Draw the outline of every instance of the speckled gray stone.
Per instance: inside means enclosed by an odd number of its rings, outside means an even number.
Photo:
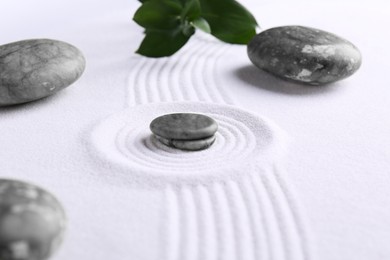
[[[53,94],[67,87],[76,81],[82,74],[85,68],[85,59],[82,53],[75,47],[67,43],[59,41],[46,39],[35,39],[16,42],[0,46],[0,106],[4,106],[30,102]]]
[[[196,151],[205,149],[209,147],[215,142],[216,138],[216,136],[214,135],[210,137],[201,139],[191,140],[182,140],[168,139],[160,137],[156,135],[155,135],[157,140],[158,140],[162,143],[170,147],[179,149],[181,150]]]
[[[47,260],[59,246],[62,241],[65,229],[66,221],[64,210],[55,197],[46,191],[34,185],[14,180],[0,179],[0,260]]]
[[[334,34],[324,31],[312,28],[299,26],[285,26],[270,29],[262,32],[253,38],[249,44],[247,49],[249,58],[257,67],[277,76],[285,79],[307,84],[316,85],[321,85],[337,81],[350,76],[358,70],[361,65],[362,59],[359,50],[350,42]]]
[[[207,116],[199,114],[187,113],[176,113],[172,114],[164,115],[153,120],[150,125],[150,128],[153,133],[158,136],[166,139],[183,140],[188,140],[201,139],[213,136],[216,132],[218,128],[218,125],[215,120]]]

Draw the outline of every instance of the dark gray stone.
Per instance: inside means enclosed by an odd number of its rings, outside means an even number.
[[[36,186],[26,183],[14,180],[0,179],[0,260],[43,260],[48,259],[59,246],[62,241],[65,229],[66,221],[64,210],[55,197],[46,191]]]
[[[157,140],[158,140],[162,143],[170,147],[179,149],[181,150],[196,151],[205,149],[209,147],[215,142],[216,136],[214,135],[210,137],[202,139],[190,140],[182,140],[168,139],[155,135]]]
[[[0,106],[13,105],[33,101],[53,94],[67,87],[76,81],[82,74],[85,68],[85,59],[81,52],[75,47],[67,43],[59,41],[46,39],[37,39],[16,42],[0,46]]]
[[[299,26],[285,26],[270,29],[262,32],[253,38],[249,44],[247,49],[249,57],[253,64],[262,69],[281,78],[307,84],[316,85],[326,84],[340,80],[350,76],[358,70],[361,65],[362,59],[359,50],[350,42],[340,37],[328,32],[312,28]]]
[[[215,120],[207,116],[199,114],[187,113],[177,113],[175,114],[170,114],[159,117],[153,120],[150,125],[150,128],[153,133],[158,136],[166,139],[183,140],[187,140],[202,139],[213,136],[218,129],[218,125]]]

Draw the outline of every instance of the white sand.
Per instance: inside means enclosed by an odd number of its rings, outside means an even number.
[[[390,9],[387,2],[377,0],[366,3],[331,1],[302,2],[280,1],[242,1],[258,18],[263,28],[287,24],[301,24],[332,31],[354,42],[363,52],[363,66],[356,75],[344,81],[325,88],[303,87],[275,79],[251,67],[244,47],[220,44],[208,39],[193,40],[177,55],[170,59],[146,59],[132,54],[139,44],[142,30],[130,21],[137,1],[95,1],[3,0],[0,21],[0,44],[27,38],[55,38],[67,41],[81,48],[87,59],[87,69],[83,77],[73,86],[53,97],[22,107],[0,109],[0,175],[33,181],[56,194],[65,205],[70,221],[65,244],[54,259],[186,259],[314,259],[312,247],[318,250],[318,259],[331,260],[389,259],[390,215],[389,203],[390,135],[388,62],[390,58],[388,29]],[[213,169],[207,169],[201,183],[176,181],[187,178],[159,179],[160,185],[148,185],[155,181],[154,177],[135,176],[125,169],[138,168],[140,163],[116,162],[115,147],[110,154],[90,139],[101,129],[109,138],[100,141],[109,143],[116,125],[106,131],[104,122],[131,115],[136,105],[184,100],[201,101],[222,104],[233,104],[263,118],[270,118],[288,133],[293,142],[288,149],[285,170],[279,170],[277,163],[243,172],[231,178],[211,182],[208,173],[214,173]],[[230,147],[240,133],[237,121],[233,121],[232,128],[223,127],[220,141],[213,149]],[[176,154],[158,148],[156,142],[137,143],[139,149],[121,144],[125,152],[160,152],[172,156]],[[152,168],[153,158],[143,154],[147,167]],[[169,159],[162,164],[167,175]],[[139,127],[141,136],[146,134],[146,128]],[[191,167],[186,173],[195,174]],[[147,143],[153,150],[144,149]],[[208,111],[218,116],[218,111]]]

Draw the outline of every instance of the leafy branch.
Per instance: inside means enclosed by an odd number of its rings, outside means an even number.
[[[133,20],[145,29],[145,36],[139,48],[136,52],[144,56],[151,57],[160,57],[171,56],[184,46],[194,33],[197,28],[211,34],[222,41],[235,44],[246,44],[255,36],[256,32],[257,22],[251,13],[244,7],[234,0],[139,0],[142,4],[134,15]]]

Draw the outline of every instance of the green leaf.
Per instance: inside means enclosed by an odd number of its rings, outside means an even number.
[[[192,21],[200,17],[201,13],[201,10],[199,0],[181,0],[184,1],[183,4],[184,7],[181,15],[183,19],[188,21]]]
[[[179,50],[183,46],[185,45],[191,36],[194,32],[194,29],[191,35],[188,36],[183,34],[181,28],[180,30],[170,31],[163,31],[147,30],[146,35],[141,45],[137,51],[138,54],[149,57],[156,57],[154,58],[161,57],[170,56]]]
[[[190,22],[190,17],[197,18],[200,14],[200,6],[198,0],[143,0],[143,4],[136,12],[133,19],[140,25],[145,28],[145,37],[136,53],[149,57],[163,57],[172,55],[184,45],[195,32],[195,28]]]
[[[209,24],[208,23],[204,18],[200,17],[200,18],[196,19],[191,23],[197,28],[198,28],[207,33],[211,33],[211,29]]]
[[[211,34],[221,40],[229,43],[246,44],[256,35],[256,30],[257,24],[256,20],[253,16],[247,9],[237,2],[233,0],[199,0],[202,12],[201,16],[207,21],[211,29]]]
[[[244,7],[234,0],[139,0],[142,4],[135,14],[133,20],[144,28],[145,37],[136,53],[150,57],[163,57],[172,55],[185,45],[197,28],[213,35],[223,41],[230,43],[246,44],[255,36],[256,32],[257,23],[254,17]]]
[[[146,2],[144,2],[142,6],[138,9],[134,15],[133,20],[137,23],[143,27],[147,29],[156,29],[160,30],[169,29],[176,29],[180,24],[180,15],[182,8],[177,2],[170,0],[149,0]]]

